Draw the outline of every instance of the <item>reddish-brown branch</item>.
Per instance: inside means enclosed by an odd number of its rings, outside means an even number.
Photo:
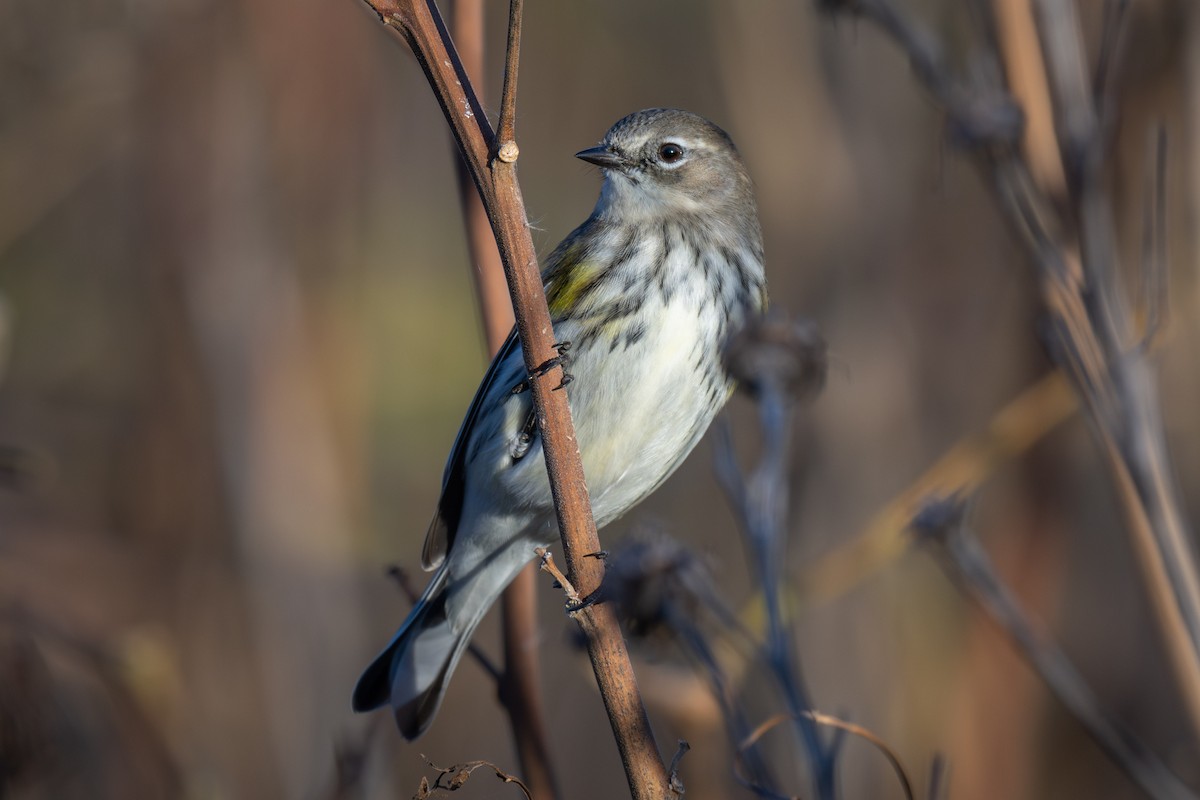
[[[565,391],[554,392],[562,377],[554,371],[536,377],[537,367],[555,357],[554,336],[514,164],[494,157],[499,144],[478,102],[433,0],[366,0],[384,22],[407,42],[428,78],[486,208],[501,253],[527,369],[569,576],[585,596],[598,590],[603,574],[602,561],[584,557],[600,549]],[[575,616],[588,639],[589,653],[634,799],[670,797],[667,772],[653,739],[616,618],[608,604],[590,605]]]
[[[537,648],[538,637],[536,593],[536,569],[531,563],[506,589],[501,598],[504,662],[498,688],[501,701],[508,715],[522,772],[533,800],[553,800],[559,796],[550,758],[540,686],[541,671]],[[501,260],[482,202],[462,161],[458,158],[460,195],[474,277],[489,355],[495,355],[514,326],[514,319]],[[453,33],[466,74],[480,86],[484,68],[484,8],[482,0],[455,0],[452,23]]]
[[[505,666],[500,685],[500,697],[508,713],[522,772],[534,800],[551,800],[559,796],[550,757],[542,703],[536,614],[537,576],[536,567],[530,563],[502,595],[503,625],[503,639]]]
[[[515,324],[502,264],[486,211],[463,159],[457,159],[460,194],[474,279],[489,355],[495,355]],[[484,68],[484,13],[483,0],[455,0],[452,24],[453,34],[466,74],[479,86]]]

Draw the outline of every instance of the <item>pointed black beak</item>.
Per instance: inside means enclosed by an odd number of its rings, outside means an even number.
[[[580,159],[604,168],[612,169],[619,168],[623,165],[624,161],[621,157],[605,146],[599,146],[587,149],[576,153],[576,157]]]

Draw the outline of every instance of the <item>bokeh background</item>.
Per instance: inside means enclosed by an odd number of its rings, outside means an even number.
[[[383,718],[354,717],[347,708],[352,683],[409,606],[384,568],[415,565],[447,452],[485,362],[447,132],[419,68],[362,3],[306,0],[5,0],[0,6],[0,796],[22,797],[333,798],[340,772],[362,797],[410,796],[427,766],[484,758],[516,770],[507,724],[484,672],[464,661],[431,734],[407,746]],[[824,394],[800,411],[788,571],[799,578],[858,534],[877,510],[1049,368],[1036,340],[1037,300],[1031,268],[971,163],[955,154],[901,55],[873,27],[823,19],[808,1],[528,2],[519,101],[520,176],[538,248],[547,251],[591,210],[600,179],[573,156],[630,110],[675,105],[707,115],[732,133],[757,183],[774,307],[815,319],[830,345],[832,366]],[[923,784],[935,753],[948,759],[951,798],[1137,797],[998,635],[921,551],[906,552],[864,579],[800,601],[799,651],[816,705],[877,731]],[[1016,591],[1061,642],[1108,705],[1193,785],[1200,785],[1200,746],[1180,707],[1113,498],[1086,424],[1076,417],[988,480],[971,520]],[[1200,385],[1196,228],[1200,183],[1200,8],[1188,0],[1134,0],[1116,74],[1121,113],[1110,171],[1126,266],[1138,265],[1148,130],[1160,119],[1168,128],[1171,309],[1167,339],[1157,352],[1171,453],[1189,518],[1200,519]],[[567,798],[617,798],[628,790],[586,660],[571,646],[559,594],[541,582],[545,698],[555,764]],[[603,534],[610,543],[640,525],[657,525],[709,557],[720,592],[737,609],[752,596],[738,531],[714,480],[708,441],[655,496]],[[690,798],[738,797],[727,742],[701,703],[679,703],[668,652],[641,663],[659,743],[669,756],[679,735],[694,744],[682,767]],[[901,796],[879,754],[852,740],[842,752],[844,797]],[[909,0],[959,61],[971,60],[962,3]],[[506,3],[490,1],[485,106],[497,108]],[[804,787],[783,733],[773,752],[794,792]],[[753,452],[753,409],[734,400],[734,430]],[[472,797],[518,796],[481,774],[463,792]],[[477,641],[497,654],[496,620],[489,617]],[[1094,45],[1102,3],[1083,3]],[[780,705],[752,679],[760,711]]]

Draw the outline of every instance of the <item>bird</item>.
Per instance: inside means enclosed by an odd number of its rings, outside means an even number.
[[[678,109],[656,108],[631,113],[612,125],[598,145],[575,154],[600,169],[604,179],[593,211],[544,261],[542,277],[556,342],[571,371],[563,376],[596,525],[600,528],[618,518],[660,486],[694,448],[734,390],[721,358],[725,338],[764,311],[767,300],[762,236],[751,178],[729,134],[702,116]],[[364,671],[353,691],[352,708],[361,712],[390,705],[401,736],[411,741],[426,732],[439,709],[452,673],[486,612],[539,548],[558,540],[558,530],[520,342],[514,331],[494,357],[468,409],[445,466],[440,499],[426,535],[420,563],[434,576],[390,642]]]

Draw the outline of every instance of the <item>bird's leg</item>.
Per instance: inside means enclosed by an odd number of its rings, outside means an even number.
[[[514,441],[510,451],[510,455],[514,462],[518,461],[527,454],[531,446],[533,439],[537,432],[537,423],[535,410],[531,408],[527,416],[522,429]]]

